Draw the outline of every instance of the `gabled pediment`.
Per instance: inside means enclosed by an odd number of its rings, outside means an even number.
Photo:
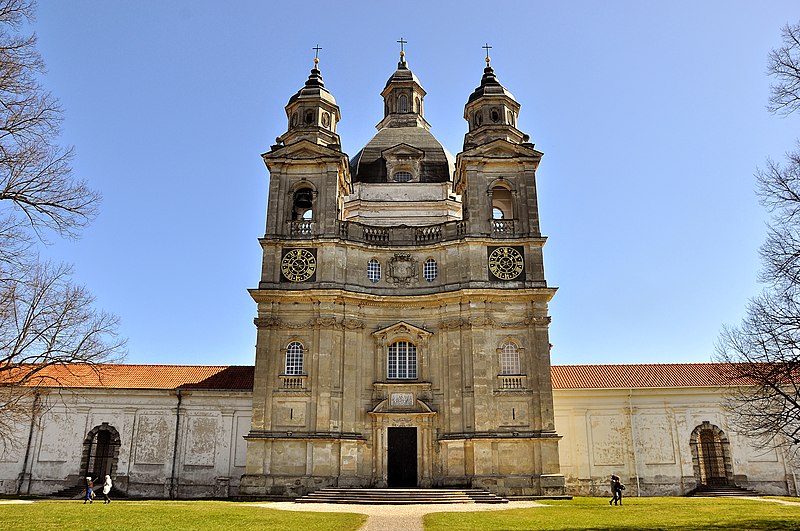
[[[315,159],[334,156],[338,157],[344,155],[341,151],[335,150],[304,139],[288,145],[278,147],[269,152],[263,154],[262,157],[267,158]]]
[[[425,341],[432,335],[432,333],[403,321],[397,323],[385,328],[376,331],[372,334],[375,338],[382,339],[402,336]]]
[[[405,157],[414,158],[420,158],[424,156],[424,151],[407,144],[399,144],[381,151],[381,154],[385,159]]]

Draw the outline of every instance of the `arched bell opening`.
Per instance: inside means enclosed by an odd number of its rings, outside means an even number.
[[[292,221],[310,221],[314,219],[314,191],[310,188],[300,188],[293,193],[293,198]]]

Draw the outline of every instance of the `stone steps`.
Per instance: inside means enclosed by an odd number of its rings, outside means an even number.
[[[701,486],[688,494],[689,496],[698,497],[725,497],[748,496],[759,496],[758,492],[740,487],[736,485],[727,485],[725,486]]]
[[[326,503],[349,504],[392,505],[425,504],[508,503],[507,499],[480,489],[394,489],[338,488],[323,488],[295,500],[296,503]]]

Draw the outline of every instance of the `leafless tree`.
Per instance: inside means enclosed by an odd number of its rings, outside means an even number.
[[[768,108],[771,112],[787,115],[800,108],[800,24],[787,24],[782,29],[783,45],[771,51],[768,57],[768,73],[776,78],[775,84],[771,85],[771,94]]]
[[[86,289],[71,282],[71,267],[39,262],[38,245],[48,243],[50,235],[72,238],[96,216],[100,195],[74,176],[70,163],[73,151],[58,144],[63,114],[56,99],[42,87],[39,80],[45,66],[36,48],[36,35],[20,35],[23,24],[32,19],[35,9],[34,0],[0,0],[0,442],[9,442],[13,435],[12,425],[33,412],[31,398],[39,386],[58,386],[57,373],[46,370],[54,365],[93,364],[114,359],[124,353],[124,342],[117,337],[118,318],[93,309],[93,299]]]
[[[717,348],[717,360],[727,364],[722,368],[735,386],[728,397],[728,405],[733,414],[733,428],[760,439],[762,443],[786,448],[790,457],[800,458],[800,145],[796,150],[788,153],[784,162],[767,161],[766,167],[755,172],[760,200],[771,215],[767,238],[760,251],[763,264],[760,279],[765,285],[764,291],[749,303],[746,316],[739,326],[723,328]],[[783,45],[770,53],[768,71],[775,78],[768,107],[773,113],[787,116],[800,108],[800,23],[783,27]]]

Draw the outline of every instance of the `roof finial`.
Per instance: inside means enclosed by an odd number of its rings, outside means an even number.
[[[400,44],[401,48],[400,55],[400,60],[401,62],[405,62],[404,56],[405,56],[404,48],[404,44],[405,44],[409,41],[405,41],[401,36],[401,40],[395,41]]]
[[[317,44],[316,46],[312,48],[315,52],[314,64],[314,68],[317,68],[319,61],[318,54],[319,52],[322,48]]]
[[[486,51],[486,56],[485,60],[487,64],[487,66],[490,66],[490,60],[489,51],[492,47],[487,43],[481,48],[484,48]]]

